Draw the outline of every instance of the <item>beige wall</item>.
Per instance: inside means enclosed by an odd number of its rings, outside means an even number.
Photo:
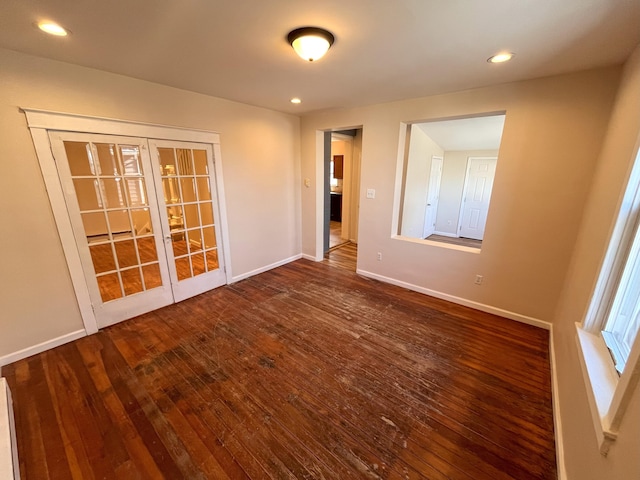
[[[436,233],[445,233],[457,235],[461,204],[468,162],[468,158],[472,156],[479,157],[498,157],[498,150],[473,150],[469,151],[444,151],[443,169],[440,192],[440,196],[436,221]]]
[[[302,176],[312,179],[313,188],[302,189],[303,253],[313,255],[316,247],[319,208],[315,193],[322,185],[317,173],[316,132],[337,126],[363,125],[358,269],[471,301],[547,321],[552,320],[573,248],[584,205],[619,79],[620,68],[603,69],[411,100],[311,114],[302,118]],[[479,254],[391,238],[400,123],[497,111],[507,111],[500,151],[500,158],[483,247]],[[485,276],[482,287],[472,283],[476,274]],[[376,199],[365,199],[368,187],[376,190]],[[383,261],[376,261],[376,252],[383,252]]]
[[[4,216],[0,246],[3,253],[0,295],[0,357],[81,329],[82,324],[42,177],[24,116],[18,107],[26,107],[215,131],[220,133],[230,238],[232,272],[236,276],[300,254],[300,214],[299,121],[297,117],[129,78],[0,49],[0,156],[4,170],[0,178],[0,202]]]
[[[408,152],[406,162],[406,173],[404,179],[404,190],[402,200],[402,205],[400,229],[401,235],[414,238],[423,238],[427,201],[427,194],[429,187],[429,180],[432,160],[432,156],[442,156],[444,152],[418,125],[412,125]]]
[[[608,243],[624,188],[640,142],[640,45],[625,66],[618,94],[596,170],[592,180],[570,266],[554,318],[554,348],[557,361],[557,372],[560,386],[559,393],[568,478],[579,480],[628,480],[640,478],[640,394],[637,387],[623,421],[618,438],[611,448],[607,458],[599,455],[582,376],[575,339],[575,323],[583,320]]]

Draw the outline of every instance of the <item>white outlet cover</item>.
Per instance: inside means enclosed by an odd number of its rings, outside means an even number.
[[[370,199],[374,199],[375,197],[375,189],[367,189],[366,194],[366,198]]]

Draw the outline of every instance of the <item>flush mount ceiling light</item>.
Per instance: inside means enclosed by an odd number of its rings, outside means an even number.
[[[512,59],[515,55],[514,53],[510,52],[503,52],[492,56],[487,59],[487,62],[492,63],[503,63],[508,61]]]
[[[69,32],[64,28],[54,22],[48,21],[39,21],[36,25],[39,29],[46,33],[56,36],[67,36]]]
[[[335,40],[334,36],[329,31],[316,27],[303,27],[294,30],[289,33],[287,39],[289,43],[300,57],[307,61],[312,62],[317,60],[324,56]]]
[[[299,104],[301,103],[301,99],[297,97],[293,97],[295,98],[291,98],[290,102],[293,104]]]

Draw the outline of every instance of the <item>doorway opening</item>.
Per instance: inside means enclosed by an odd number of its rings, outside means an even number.
[[[86,333],[94,333],[99,329],[229,283],[230,278],[228,240],[220,163],[219,135],[208,132],[195,132],[173,128],[46,112],[25,110],[56,222]]]
[[[324,218],[323,249],[325,257],[337,249],[350,245],[352,250],[356,251],[358,228],[360,184],[360,173],[362,142],[362,128],[353,128],[324,132],[324,169],[325,173],[324,190]]]

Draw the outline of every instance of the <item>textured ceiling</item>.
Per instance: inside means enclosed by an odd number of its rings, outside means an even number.
[[[357,106],[429,95],[622,63],[640,41],[640,0],[348,0],[234,0],[108,0],[3,0],[0,4],[0,47],[134,77],[188,90],[291,113],[301,113],[330,108]],[[288,31],[306,24],[328,28],[337,39],[326,57],[315,63],[304,63],[285,41]],[[35,21],[46,18],[57,21],[74,33],[66,38],[49,37],[32,27]],[[515,59],[507,64],[491,65],[485,59],[502,49],[518,53]],[[292,96],[302,97],[303,103],[297,106],[288,103]]]

